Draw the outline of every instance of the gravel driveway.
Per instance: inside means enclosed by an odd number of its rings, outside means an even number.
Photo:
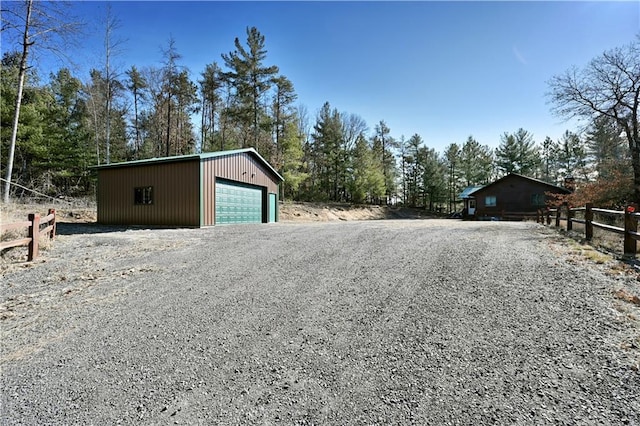
[[[634,276],[610,274],[601,269],[567,261],[555,234],[536,224],[431,220],[381,221],[229,226],[195,230],[121,230],[95,227],[59,228],[63,233],[40,261],[8,270],[2,278],[1,333],[1,424],[320,424],[340,425],[401,424],[640,424],[640,378],[632,343],[637,335],[631,312],[617,307],[613,293],[619,285],[639,286]]]

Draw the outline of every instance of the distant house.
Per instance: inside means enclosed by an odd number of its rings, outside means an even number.
[[[116,163],[96,167],[98,176],[97,201],[98,224],[178,226],[199,227],[233,223],[259,223],[276,222],[278,218],[278,188],[283,179],[271,165],[252,148]]]
[[[569,194],[571,190],[539,180],[517,174],[511,173],[487,185],[471,191],[467,193],[465,205],[468,209],[468,215],[475,218],[492,217],[501,217],[505,214],[532,213],[545,206],[549,198],[548,193],[563,194]]]

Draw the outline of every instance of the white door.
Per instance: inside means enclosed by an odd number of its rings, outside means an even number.
[[[473,215],[475,214],[476,204],[475,199],[469,199],[468,206],[468,215]]]

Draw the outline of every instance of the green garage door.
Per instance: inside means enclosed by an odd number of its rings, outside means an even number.
[[[215,210],[216,224],[255,223],[262,223],[262,189],[238,183],[226,181],[217,181],[215,187]]]

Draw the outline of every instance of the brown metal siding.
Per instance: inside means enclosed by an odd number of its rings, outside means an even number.
[[[105,224],[132,224],[182,226],[200,226],[200,175],[199,159],[188,161],[175,162],[100,169],[98,173],[98,222]],[[153,205],[134,205],[134,187],[153,186]]]
[[[278,193],[278,181],[276,177],[254,157],[245,153],[239,153],[226,156],[211,158],[203,160],[203,196],[204,216],[203,225],[207,226],[215,224],[215,178],[217,177],[261,187],[263,188],[263,223],[268,216],[268,192]]]

